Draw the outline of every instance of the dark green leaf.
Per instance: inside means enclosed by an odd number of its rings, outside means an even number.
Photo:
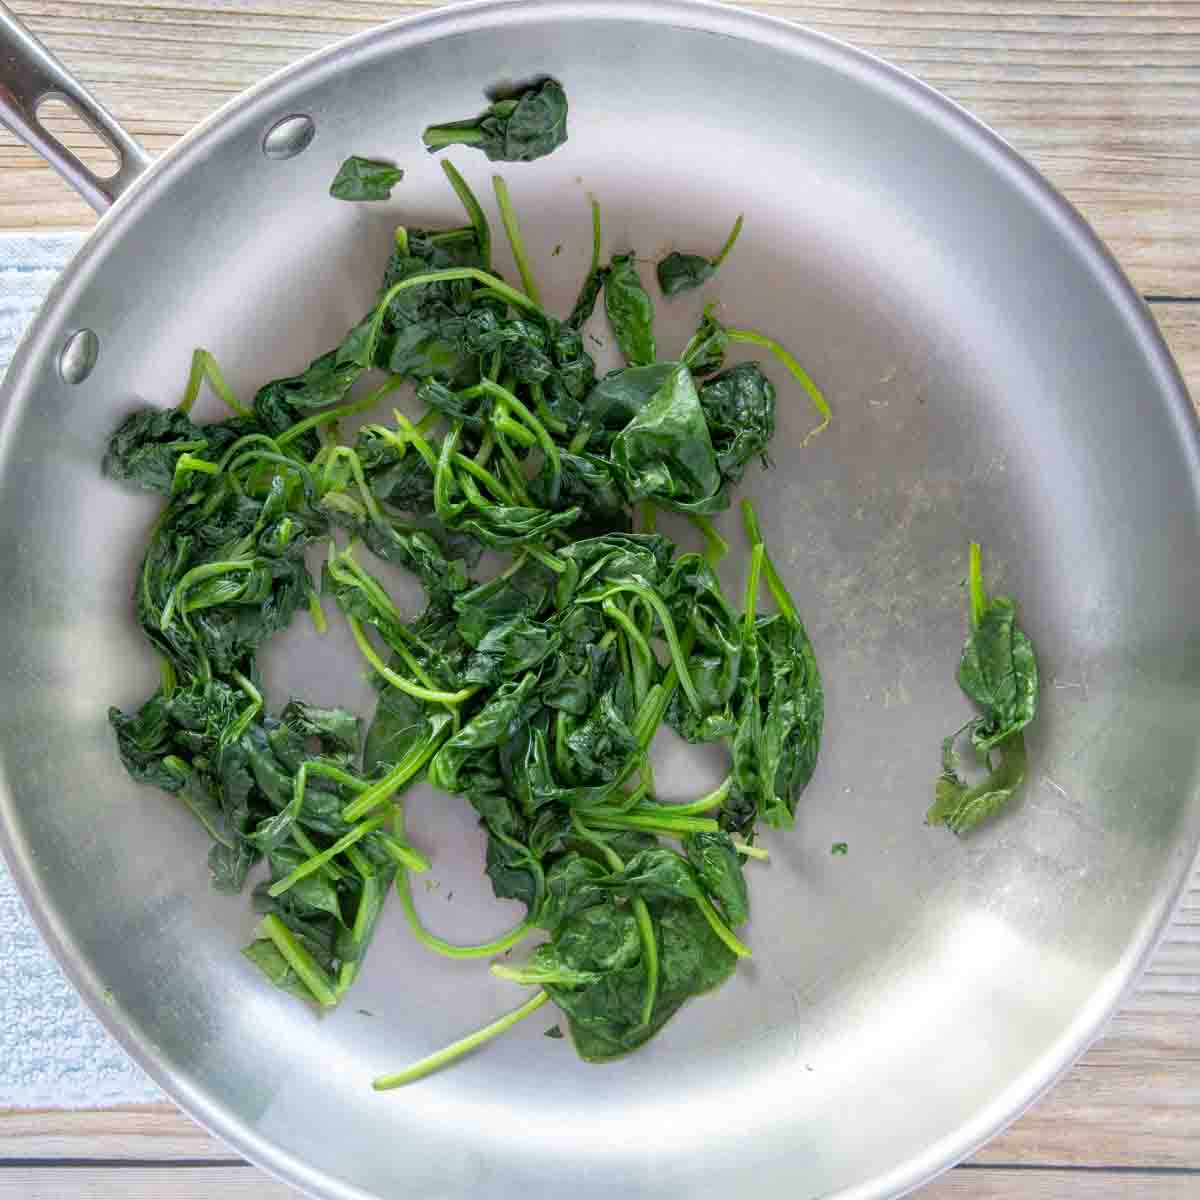
[[[653,364],[656,358],[656,347],[653,329],[654,321],[654,305],[640,281],[632,255],[618,255],[612,259],[604,286],[605,301],[608,318],[626,363],[630,366]]]
[[[451,145],[462,144],[479,148],[493,161],[528,162],[549,154],[567,140],[567,98],[560,84],[550,78],[510,98],[495,102],[477,118],[427,127],[422,138],[431,153]]]
[[[351,155],[343,162],[330,186],[330,196],[347,201],[376,201],[389,199],[393,186],[403,178],[404,171],[390,163]]]

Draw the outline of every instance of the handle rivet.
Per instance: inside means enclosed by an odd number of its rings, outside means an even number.
[[[303,114],[293,114],[282,119],[272,126],[264,136],[262,147],[264,155],[270,159],[281,160],[292,158],[304,151],[311,143],[315,135],[315,124],[311,117]]]
[[[64,344],[58,358],[58,372],[65,383],[78,385],[88,378],[95,366],[98,358],[100,345],[98,335],[91,329],[83,328],[70,335]]]

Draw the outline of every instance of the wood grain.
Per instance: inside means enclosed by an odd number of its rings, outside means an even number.
[[[1142,291],[1150,295],[1200,296],[1200,122],[1195,119],[1200,63],[1200,5],[1192,0],[1025,0],[1020,4],[978,0],[823,0],[807,4],[765,2],[754,5],[877,53],[943,90],[1000,132],[1028,157],[1087,215]],[[353,32],[433,5],[345,0],[242,0],[70,3],[59,0],[12,0],[12,7],[85,80],[150,151],[159,152],[222,101],[296,58]],[[0,227],[88,226],[95,218],[31,153],[0,133]],[[96,134],[76,128],[67,140],[89,162],[100,154]]]
[[[82,1167],[0,1167],[0,1200],[119,1200],[283,1200],[297,1200],[301,1194],[251,1168],[219,1165],[124,1168]],[[1200,1189],[1200,1177],[1193,1175],[1166,1175],[1138,1171],[1119,1174],[1048,1169],[1008,1170],[959,1169],[948,1173],[918,1193],[920,1200],[1151,1200],[1194,1200]]]

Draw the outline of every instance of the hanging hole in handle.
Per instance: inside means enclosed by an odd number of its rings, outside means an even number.
[[[106,181],[116,176],[122,166],[119,155],[105,137],[80,115],[78,111],[59,94],[50,93],[38,102],[35,113],[38,123],[78,159],[97,179]]]

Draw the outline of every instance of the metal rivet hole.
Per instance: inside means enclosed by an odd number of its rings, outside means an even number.
[[[58,367],[61,378],[67,383],[74,385],[81,383],[88,378],[95,366],[98,358],[100,345],[98,336],[93,330],[85,328],[74,332],[64,344],[58,359]]]
[[[310,145],[315,135],[315,124],[311,117],[301,114],[294,114],[279,120],[264,136],[262,147],[264,155],[270,159],[281,160],[288,159],[301,153]]]

